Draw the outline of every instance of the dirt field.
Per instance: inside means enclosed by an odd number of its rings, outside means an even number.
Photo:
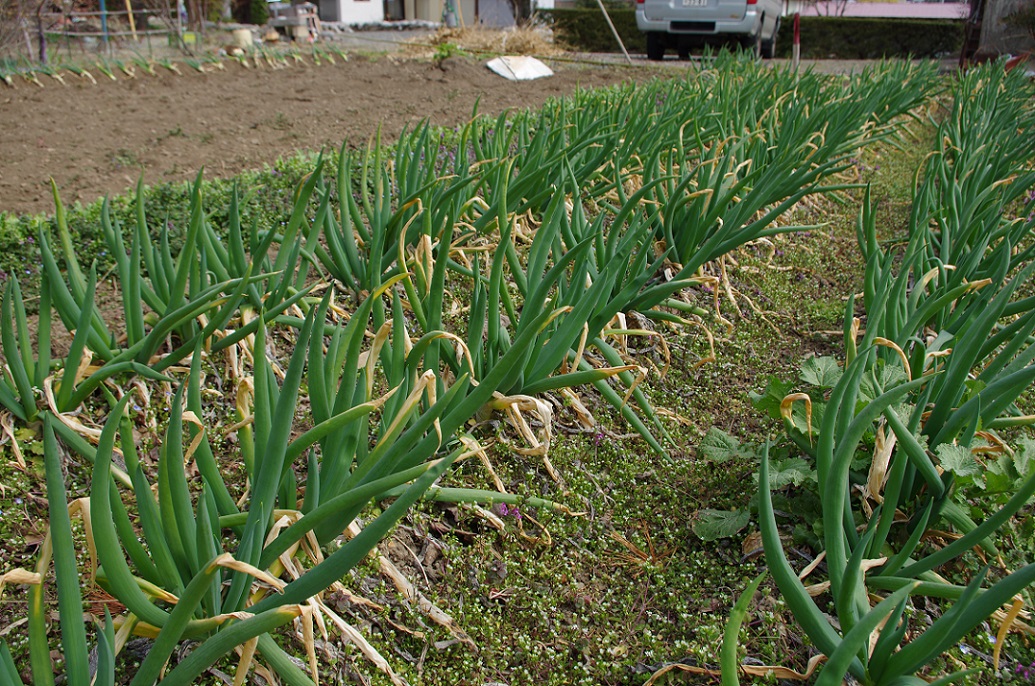
[[[97,73],[97,85],[66,74],[67,87],[42,75],[43,89],[22,80],[12,88],[0,84],[0,211],[23,213],[53,211],[48,179],[53,176],[66,204],[89,201],[132,187],[142,172],[147,184],[192,178],[202,166],[209,177],[230,175],[268,163],[293,151],[341,145],[363,146],[380,124],[386,138],[392,138],[406,125],[427,117],[435,124],[453,125],[468,118],[477,99],[480,112],[493,114],[507,108],[535,107],[551,96],[566,94],[579,86],[594,87],[630,79],[648,79],[655,69],[555,64],[555,77],[520,83],[509,82],[491,73],[481,62],[448,58],[442,65],[385,55],[316,66],[310,63],[277,69],[248,69],[230,60],[224,70],[201,74],[182,65],[182,77],[160,67],[157,76],[140,75],[113,82]]]

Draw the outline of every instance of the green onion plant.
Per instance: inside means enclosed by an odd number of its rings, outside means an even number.
[[[905,247],[880,244],[868,193],[860,215],[859,244],[867,261],[863,299],[866,312],[866,330],[860,337],[853,323],[855,300],[849,298],[845,320],[846,361],[843,373],[831,374],[809,405],[819,420],[814,431],[784,413],[786,433],[815,460],[829,588],[838,624],[832,624],[790,567],[780,544],[770,490],[768,449],[762,459],[759,511],[768,565],[797,621],[828,659],[816,683],[840,684],[848,673],[863,684],[926,683],[917,674],[1035,580],[1035,565],[1028,565],[986,586],[986,570],[975,575],[966,587],[948,583],[937,571],[976,546],[996,555],[995,534],[1035,496],[1035,475],[1020,476],[1005,502],[990,502],[979,525],[957,501],[958,478],[972,454],[1003,420],[1020,416],[1017,401],[1035,379],[1032,302],[1024,294],[1034,268],[1030,263],[1032,218],[1012,216],[1035,181],[1028,170],[1031,148],[1030,86],[990,68],[975,71],[954,87],[954,116],[939,127],[938,150],[927,159],[916,190]],[[914,595],[953,601],[942,615],[922,632],[910,623],[906,611]],[[924,534],[942,520],[954,528],[961,537],[933,552],[923,542]],[[854,488],[853,461],[873,450],[869,481],[860,495]],[[938,683],[961,681],[969,671],[939,677]]]

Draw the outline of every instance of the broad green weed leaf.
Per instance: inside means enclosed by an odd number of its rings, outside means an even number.
[[[873,375],[867,374],[862,377],[860,389],[863,399],[872,400],[888,390],[904,383],[908,380],[902,368],[896,364],[886,364],[883,360],[879,360],[871,371]]]
[[[792,407],[791,414],[789,418],[790,423],[798,432],[804,436],[809,436],[810,432],[815,433],[822,420],[822,414],[815,411],[823,406],[817,403],[812,406],[813,410],[810,422],[806,407],[803,403],[795,403]]]
[[[987,494],[1010,493],[1015,491],[1027,473],[1021,473],[1016,469],[1018,456],[1022,451],[1018,450],[1013,457],[1007,454],[1000,455],[998,459],[984,463],[981,475],[981,484]],[[976,482],[979,477],[975,477]]]
[[[740,457],[750,455],[751,451],[744,448],[736,437],[732,436],[716,427],[711,427],[700,443],[699,448],[702,455],[713,462],[722,463]]]
[[[731,511],[707,509],[702,509],[696,513],[692,528],[695,534],[705,541],[713,541],[718,539],[731,537],[746,527],[750,520],[750,513],[745,510],[735,510]]]
[[[800,378],[804,383],[822,388],[832,388],[841,377],[842,372],[835,358],[828,356],[814,357],[808,359],[803,363],[800,374]]]
[[[1015,489],[1015,480],[1006,474],[989,470],[984,477],[985,491],[987,494],[1012,493]]]
[[[963,401],[970,399],[980,393],[986,388],[987,384],[977,379],[969,379],[964,382],[964,386],[967,388],[963,398]]]
[[[1035,458],[1035,440],[1025,437],[1019,440],[1018,448],[1014,453],[1013,458],[1014,467],[1018,475],[1023,478],[1027,476],[1029,472],[1033,458]]]
[[[769,484],[770,489],[779,489],[789,485],[800,486],[807,481],[817,482],[817,476],[814,470],[806,460],[797,457],[775,462],[771,465]]]
[[[976,476],[980,474],[983,470],[973,456],[970,450],[964,446],[944,444],[937,447],[935,452],[942,467],[960,477]]]
[[[753,406],[757,409],[764,412],[774,419],[781,419],[780,406],[783,400],[793,389],[793,381],[782,381],[775,377],[770,377],[764,391],[760,394],[752,392],[749,396]]]

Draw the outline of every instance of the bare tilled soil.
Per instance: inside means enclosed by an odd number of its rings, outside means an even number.
[[[509,82],[492,73],[479,61],[450,58],[439,64],[384,55],[315,66],[311,61],[282,68],[246,68],[230,59],[223,70],[199,73],[182,64],[182,77],[158,66],[158,75],[122,76],[115,83],[97,73],[97,85],[66,74],[67,86],[41,75],[42,88],[25,81],[0,89],[0,212],[29,213],[54,211],[48,180],[54,177],[65,203],[90,202],[105,195],[122,192],[134,185],[142,173],[147,184],[190,179],[204,166],[206,177],[224,177],[269,163],[298,150],[316,150],[343,144],[361,148],[380,126],[385,139],[391,140],[406,126],[427,117],[432,123],[451,126],[468,120],[477,101],[480,113],[493,114],[509,108],[537,107],[551,97],[586,88],[652,77],[656,69],[554,64],[555,76],[530,82]]]

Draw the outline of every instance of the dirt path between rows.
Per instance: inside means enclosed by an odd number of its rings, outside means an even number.
[[[65,204],[90,201],[131,188],[142,172],[147,184],[190,179],[204,166],[207,177],[225,177],[270,163],[297,150],[315,150],[347,142],[361,148],[380,125],[386,138],[391,139],[406,126],[426,117],[434,124],[453,125],[468,119],[477,100],[480,112],[494,114],[509,108],[533,107],[580,87],[596,87],[628,80],[642,81],[657,73],[655,69],[554,64],[555,76],[531,82],[511,83],[491,73],[481,62],[449,58],[442,65],[384,55],[315,66],[310,62],[277,69],[248,69],[230,60],[222,71],[201,74],[182,65],[182,77],[163,69],[155,76],[120,77],[115,83],[102,76],[96,85],[68,74],[65,86],[42,75],[43,89],[22,80],[13,88],[0,85],[0,212],[27,213],[53,212],[48,178],[55,178]]]

